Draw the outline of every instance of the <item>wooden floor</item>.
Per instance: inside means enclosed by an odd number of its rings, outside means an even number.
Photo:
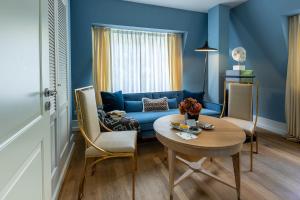
[[[260,148],[260,153],[254,156],[254,172],[249,172],[249,146],[246,144],[242,153],[241,163],[242,167],[241,199],[258,200],[262,199],[279,200],[300,200],[300,144],[289,142],[282,138],[265,133],[261,133]],[[168,171],[163,152],[163,146],[157,141],[138,144],[138,168],[136,188],[136,200],[164,200],[168,199]],[[88,173],[85,189],[85,200],[131,200],[131,178],[129,160],[125,159],[111,159],[98,164],[96,172],[93,177]],[[236,191],[201,174],[193,174],[192,176],[175,187],[175,200],[205,200],[209,199],[222,200],[227,200],[236,199]],[[81,137],[76,138],[76,147],[59,196],[59,200],[76,200],[80,175],[82,169],[83,151],[83,141]],[[211,164],[208,160],[204,165],[212,172],[232,183],[234,183],[231,158],[216,158]],[[177,176],[184,172],[186,167],[178,161],[176,167]]]

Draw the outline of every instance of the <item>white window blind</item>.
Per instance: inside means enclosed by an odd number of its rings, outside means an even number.
[[[55,55],[55,17],[54,4],[54,0],[48,0],[48,18],[49,44],[49,90],[56,90],[56,74]],[[50,114],[53,114],[56,110],[56,95],[52,96],[50,96],[50,104],[51,102]]]
[[[63,2],[62,0],[57,0],[58,4],[57,23],[58,27],[57,40],[57,45],[58,51],[57,49],[58,65],[58,71],[59,91],[58,96],[59,94],[59,106],[65,105],[67,103],[68,99],[68,95],[67,90],[68,92],[67,83],[68,80],[67,65],[67,18],[66,7]]]
[[[117,29],[111,29],[111,68],[112,90],[115,91],[121,90],[125,93],[138,92],[148,92],[167,91],[171,90],[169,72],[168,38],[168,33],[149,32]]]

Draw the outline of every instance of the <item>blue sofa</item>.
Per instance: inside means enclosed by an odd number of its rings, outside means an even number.
[[[178,105],[183,99],[183,91],[171,91],[169,92],[162,92],[140,93],[131,93],[123,94],[124,102],[124,109],[127,113],[126,115],[135,119],[139,121],[141,128],[141,133],[140,137],[145,138],[149,138],[154,137],[155,134],[153,128],[153,124],[155,120],[163,116],[174,114],[179,114]],[[168,97],[169,100],[176,100],[174,108],[174,101],[172,106],[170,106],[171,101],[169,104],[170,109],[168,111],[158,112],[142,112],[142,105],[141,101],[143,97],[154,99],[165,97]],[[201,114],[210,116],[219,117],[222,109],[222,105],[203,101],[203,109],[201,110]]]

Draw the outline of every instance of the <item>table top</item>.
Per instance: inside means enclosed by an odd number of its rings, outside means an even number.
[[[204,130],[200,133],[196,139],[189,140],[185,140],[175,134],[178,130],[174,129],[170,126],[170,122],[184,122],[184,115],[168,115],[170,116],[165,116],[158,119],[154,122],[154,129],[157,137],[159,141],[169,148],[183,153],[187,153],[204,154],[204,156],[224,156],[233,155],[240,151],[241,151],[242,145],[246,138],[244,131],[239,127],[235,125],[224,120],[218,118],[201,115],[199,116],[199,120],[203,122],[207,122],[212,124],[216,127],[212,130]]]

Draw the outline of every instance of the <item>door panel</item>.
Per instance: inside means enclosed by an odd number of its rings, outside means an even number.
[[[24,1],[16,0],[12,0],[10,1],[5,1],[5,6],[0,5],[0,23],[1,27],[0,36],[1,46],[0,50],[1,60],[1,80],[2,84],[0,84],[1,97],[5,95],[5,98],[0,98],[1,113],[0,118],[1,123],[0,130],[0,143],[7,139],[15,133],[20,130],[27,124],[40,115],[42,115],[40,92],[40,74],[39,33],[39,0],[33,0]]]
[[[59,134],[60,132],[59,139],[59,156],[60,154],[59,159],[62,159],[64,153],[66,149],[68,144],[69,144],[69,140],[68,123],[68,114],[67,109],[64,109],[61,113],[60,111],[59,120],[60,118],[59,125]]]
[[[1,93],[0,106],[0,199],[34,199],[32,200],[50,199],[51,189],[50,158],[51,160],[50,147],[50,123],[49,112],[44,109],[44,103],[48,100],[43,94],[44,89],[49,86],[49,74],[48,67],[49,67],[47,19],[47,4],[42,0],[5,0],[0,2],[0,67],[1,71],[0,88]]]
[[[43,177],[42,164],[43,162],[42,157],[42,153],[41,144],[37,146],[37,148],[26,158],[28,159],[24,162],[15,175],[8,185],[8,187],[12,188],[11,190],[7,190],[7,193],[3,195],[4,198],[8,200],[24,199],[37,200],[43,199]],[[22,196],[20,194],[21,192]]]
[[[56,143],[57,139],[57,122],[56,117],[55,119],[51,119],[50,130],[51,128],[51,166],[52,173],[53,175],[53,171],[56,169],[57,163],[57,141]]]
[[[49,83],[52,90],[57,90],[57,95],[51,99],[52,104],[50,113],[51,117],[51,147],[52,161],[51,165],[52,175],[52,189],[53,199],[55,199],[58,194],[60,185],[62,182],[63,173],[64,173],[71,148],[69,124],[69,100],[68,89],[69,85],[68,60],[68,31],[67,1],[57,0],[48,0],[48,7],[49,11],[48,15],[49,27],[49,35],[50,67],[50,76]]]

